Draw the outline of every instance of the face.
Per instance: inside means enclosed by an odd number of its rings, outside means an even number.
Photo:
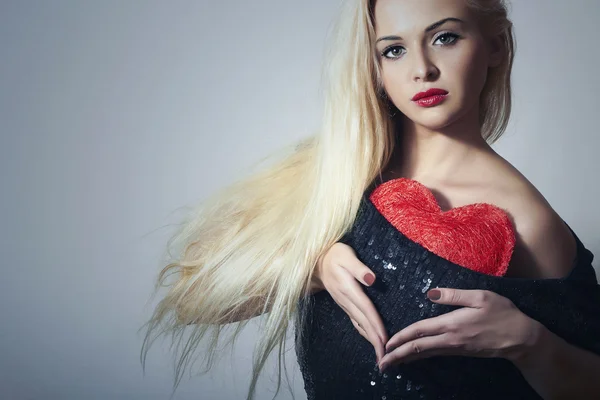
[[[378,0],[375,5],[376,49],[381,67],[383,84],[389,98],[404,116],[404,121],[434,129],[439,129],[449,125],[458,120],[479,104],[479,97],[485,83],[489,67],[497,66],[500,60],[500,55],[494,44],[484,37],[478,26],[477,16],[467,6],[465,0]],[[440,97],[442,101],[433,105],[421,106],[411,99],[415,94],[432,88],[438,88],[447,91],[447,95]],[[453,18],[463,21],[445,20],[448,18]]]

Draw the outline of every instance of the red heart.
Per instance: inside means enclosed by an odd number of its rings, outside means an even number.
[[[448,261],[481,273],[497,276],[505,276],[515,245],[515,233],[508,215],[503,209],[489,203],[476,203],[459,207],[443,212],[433,194],[428,188],[419,182],[408,178],[397,178],[385,182],[374,189],[370,196],[371,201],[382,215],[399,231],[408,238]]]

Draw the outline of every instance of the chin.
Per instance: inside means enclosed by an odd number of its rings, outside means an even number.
[[[456,118],[455,113],[449,114],[446,110],[434,113],[429,110],[425,110],[428,111],[428,115],[422,115],[414,116],[414,118],[408,117],[414,123],[432,130],[438,130],[443,128],[451,124]]]

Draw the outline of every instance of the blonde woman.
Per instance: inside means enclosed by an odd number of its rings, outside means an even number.
[[[238,322],[230,344],[251,317],[264,314],[264,324],[247,399],[253,399],[259,374],[275,345],[281,361],[290,322],[294,323],[297,355],[308,399],[511,399],[600,398],[600,311],[600,293],[591,262],[593,256],[533,185],[490,147],[505,131],[511,108],[510,76],[515,48],[512,26],[503,0],[347,0],[341,12],[326,64],[326,102],[320,132],[295,147],[282,161],[217,193],[196,210],[172,241],[182,253],[161,271],[157,282],[164,284],[168,271],[176,277],[150,319],[142,353],[159,334],[172,333],[180,345],[184,332],[189,334],[177,369],[176,386],[200,340],[213,330],[205,371],[211,367],[221,330],[233,322]]]

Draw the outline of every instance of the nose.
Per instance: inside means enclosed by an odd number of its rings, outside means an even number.
[[[413,79],[415,82],[424,81],[430,81],[434,79],[439,73],[439,71],[429,56],[426,51],[420,49],[413,52]]]

